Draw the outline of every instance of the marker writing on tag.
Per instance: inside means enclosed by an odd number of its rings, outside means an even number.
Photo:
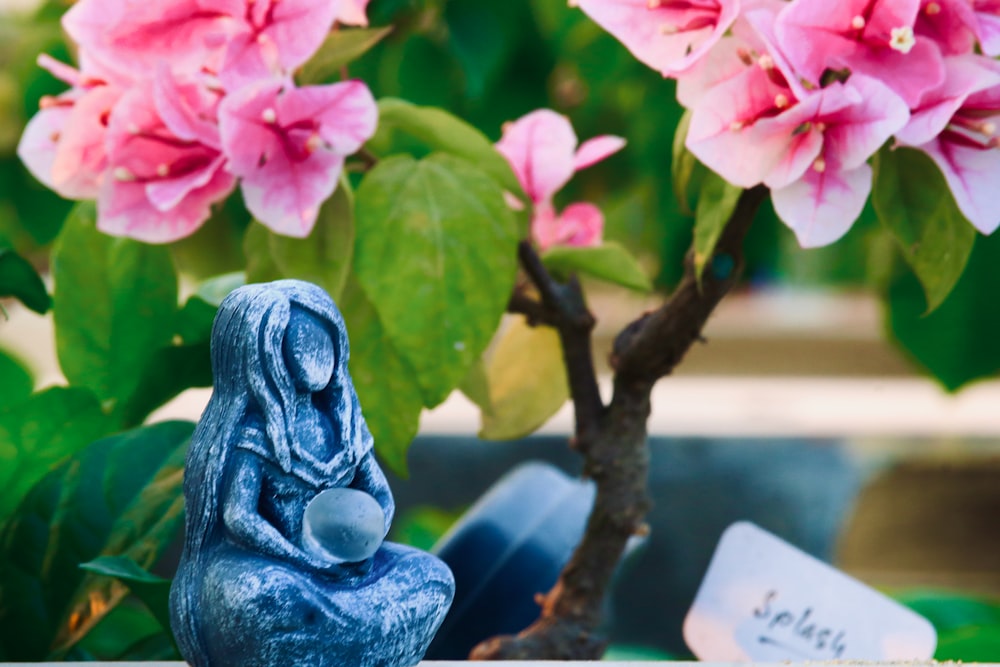
[[[813,607],[806,607],[800,614],[791,609],[772,608],[772,604],[778,597],[778,590],[769,590],[766,595],[762,605],[753,610],[753,617],[765,623],[765,629],[757,640],[762,644],[768,644],[780,647],[808,658],[812,656],[811,650],[820,651],[829,650],[834,658],[841,658],[846,648],[846,633],[843,629],[835,632],[835,628],[822,626],[810,620],[813,614]]]

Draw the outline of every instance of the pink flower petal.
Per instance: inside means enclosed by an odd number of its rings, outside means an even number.
[[[921,0],[920,10],[914,28],[915,34],[928,36],[935,41],[945,55],[959,55],[971,52],[975,41],[974,28],[976,24],[976,17],[969,0]]]
[[[548,200],[569,181],[575,170],[575,150],[577,146],[577,138],[567,118],[548,109],[541,109],[533,112],[505,126],[502,138],[496,145],[497,150],[506,157],[519,181],[530,199],[537,204]]]
[[[1000,18],[997,14],[1000,9],[1000,7],[993,6],[991,11],[977,11],[976,17],[977,21],[977,26],[976,33],[980,43],[983,53],[988,56],[993,57],[1000,56]],[[989,3],[982,3],[976,2],[977,5],[985,5]]]
[[[102,175],[107,163],[104,143],[107,119],[122,95],[120,90],[106,85],[87,90],[76,102],[62,130],[52,167],[52,177],[53,189],[64,197],[72,199],[91,199],[97,196]]]
[[[593,20],[623,43],[636,58],[666,76],[672,76],[685,71],[705,55],[733,24],[740,12],[740,0],[720,0],[713,2],[676,2],[669,0],[654,2],[647,0],[577,0],[577,5]]]
[[[235,179],[219,167],[212,173],[208,183],[188,192],[176,206],[165,211],[153,206],[147,195],[147,187],[139,182],[118,182],[111,178],[105,181],[98,199],[98,229],[108,234],[127,237],[150,243],[169,243],[188,236],[196,231],[211,215],[211,206],[227,197],[235,185]]]
[[[866,163],[857,168],[847,171],[823,171],[809,170],[803,178],[786,187],[772,191],[772,199],[776,212],[781,220],[793,230],[801,246],[805,248],[825,246],[841,238],[850,228],[861,213],[871,190],[872,170]]]
[[[585,141],[577,150],[574,157],[574,170],[579,171],[605,159],[611,155],[621,150],[626,144],[625,139],[616,136],[604,135]]]
[[[338,8],[336,16],[336,22],[343,25],[368,26],[368,20],[366,14],[366,10],[369,0],[338,0]]]
[[[23,132],[17,148],[17,154],[28,170],[37,180],[51,189],[55,189],[52,174],[52,170],[61,133],[72,113],[72,105],[54,105],[42,109],[30,119]]]
[[[840,89],[850,102],[831,112],[821,111],[817,119],[827,126],[824,136],[824,156],[828,169],[835,171],[851,171],[863,164],[895,133],[905,126],[909,119],[909,110],[905,102],[880,80],[855,73],[845,84],[834,84],[823,90],[828,95]]]
[[[165,63],[161,63],[154,80],[153,95],[156,111],[170,132],[179,139],[197,142],[216,149],[220,149],[220,143],[217,119],[217,110],[221,97],[204,86],[193,82],[179,83]]]
[[[992,234],[1000,225],[1000,197],[996,196],[997,186],[1000,181],[1000,150],[988,150],[967,146],[938,138],[918,148],[928,154],[942,171],[960,210],[977,229],[985,234]]]
[[[559,218],[559,222],[561,243],[571,246],[580,247],[599,245],[602,240],[605,221],[603,213],[595,206],[589,203],[574,203],[565,208]]]
[[[344,157],[330,153],[317,151],[309,160],[297,162],[288,159],[284,153],[278,153],[262,167],[243,178],[241,188],[247,209],[263,224],[279,234],[300,238],[308,236],[315,224],[321,204],[334,193],[344,162]]]
[[[319,134],[333,152],[345,156],[356,152],[374,134],[378,120],[378,108],[370,90],[363,82],[354,80],[323,86],[309,86],[293,90],[280,97],[278,103],[278,114],[283,123],[291,125],[313,119],[317,121]]]

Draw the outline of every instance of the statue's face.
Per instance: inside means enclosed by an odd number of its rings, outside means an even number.
[[[297,389],[304,392],[316,392],[325,388],[330,382],[334,371],[335,359],[334,344],[328,332],[315,317],[300,309],[293,308],[283,347],[284,356],[290,374]]]

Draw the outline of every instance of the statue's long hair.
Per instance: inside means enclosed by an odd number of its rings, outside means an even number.
[[[195,667],[205,667],[206,653],[200,628],[199,591],[207,561],[223,538],[221,496],[229,457],[250,418],[261,421],[273,461],[285,472],[291,472],[298,444],[293,426],[295,387],[283,355],[283,344],[293,308],[300,308],[313,316],[326,328],[334,343],[335,369],[329,386],[320,393],[320,408],[328,414],[339,446],[334,455],[355,463],[372,449],[372,438],[364,420],[348,370],[349,345],[344,319],[328,295],[315,285],[301,281],[287,280],[249,285],[234,290],[221,304],[212,329],[211,352],[214,381],[213,394],[193,435],[185,464],[186,535],[181,563],[171,591],[171,624],[182,655]]]

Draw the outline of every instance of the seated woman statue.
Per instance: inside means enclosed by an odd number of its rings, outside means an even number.
[[[185,471],[186,537],[182,559],[171,592],[172,626],[184,658],[194,667],[302,665],[407,667],[420,661],[451,603],[455,585],[450,571],[439,559],[415,549],[384,542],[395,506],[384,475],[373,456],[373,443],[348,372],[348,341],[343,318],[329,296],[316,286],[295,280],[240,287],[221,304],[212,332],[213,395],[192,438]]]

